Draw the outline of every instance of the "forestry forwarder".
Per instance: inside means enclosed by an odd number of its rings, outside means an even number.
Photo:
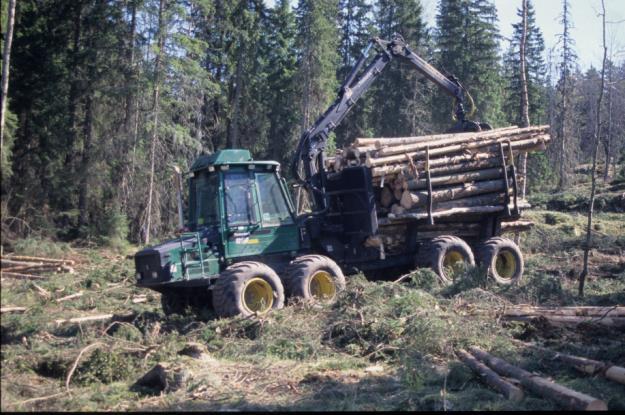
[[[416,221],[409,227],[405,253],[386,257],[378,247],[367,246],[364,242],[378,232],[378,220],[370,169],[364,166],[348,167],[337,173],[326,172],[324,165],[324,152],[328,136],[392,59],[399,58],[412,62],[415,68],[454,98],[456,123],[451,131],[480,131],[491,126],[467,120],[463,103],[465,90],[453,76],[445,76],[409,49],[400,36],[395,35],[391,41],[372,39],[341,87],[337,99],[312,127],[301,136],[292,165],[292,174],[312,196],[312,212],[297,216],[285,179],[281,177],[279,163],[272,161],[253,161],[248,150],[223,150],[199,157],[190,168],[187,230],[177,238],[142,250],[135,255],[137,285],[161,292],[164,313],[183,312],[186,306],[205,306],[211,301],[217,316],[261,314],[284,305],[285,297],[330,301],[345,287],[344,272],[377,270],[394,267],[412,267],[427,253],[428,263],[440,276],[445,272],[444,268],[457,262],[474,264],[473,254],[466,242],[452,235],[425,241],[417,236],[423,221]],[[502,239],[493,237],[499,232],[499,214],[483,215],[482,241]],[[515,266],[506,276],[512,281],[522,274],[522,258],[514,252]],[[378,50],[375,58],[362,70],[372,46]]]

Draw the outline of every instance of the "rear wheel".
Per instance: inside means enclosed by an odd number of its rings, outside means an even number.
[[[264,314],[273,309],[278,309],[284,307],[284,290],[281,282],[275,271],[263,263],[247,261],[234,264],[221,273],[213,289],[213,303],[216,314],[221,317],[227,317],[240,314],[246,316],[257,314]]]
[[[288,297],[297,297],[315,301],[330,302],[336,298],[336,294],[345,289],[345,278],[339,266],[331,259],[327,257],[319,255],[307,255],[295,259],[291,262],[286,271],[284,279],[286,291]]]
[[[446,285],[453,283],[455,279],[464,271],[467,266],[475,266],[474,254],[468,244],[458,237],[452,236],[439,236],[425,243],[420,250],[417,259],[417,266],[429,267],[438,275],[440,280]]]
[[[485,241],[480,247],[478,251],[478,258],[480,265],[486,268],[488,275],[494,279],[498,284],[507,285],[519,283],[524,271],[524,260],[520,249],[516,243],[509,239],[501,237],[494,237]]]

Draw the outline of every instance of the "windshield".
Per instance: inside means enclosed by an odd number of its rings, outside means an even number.
[[[259,195],[263,226],[277,226],[283,224],[287,224],[294,223],[288,209],[285,199],[280,187],[277,177],[274,173],[256,173],[256,181],[258,188],[258,195]]]
[[[225,202],[228,225],[235,226],[256,224],[257,220],[252,201],[251,183],[247,172],[230,172],[225,175],[224,183],[225,189]]]

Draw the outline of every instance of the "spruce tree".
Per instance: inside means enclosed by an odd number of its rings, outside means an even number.
[[[269,11],[264,37],[266,38],[263,53],[267,62],[267,75],[266,104],[269,128],[267,148],[265,153],[268,158],[279,161],[284,165],[288,163],[292,149],[298,136],[297,131],[298,114],[292,103],[296,100],[295,76],[297,72],[297,57],[294,52],[296,37],[295,15],[291,9],[288,0],[279,0],[275,7]]]
[[[430,111],[429,107],[430,93],[432,85],[418,73],[412,64],[401,59],[395,59],[386,68],[376,83],[372,104],[375,109],[370,112],[375,133],[384,136],[416,135],[430,130],[429,119]],[[391,39],[394,34],[400,34],[413,51],[427,60],[428,56],[427,33],[422,17],[422,7],[419,0],[401,0],[397,1],[380,0],[376,14],[376,22],[380,37],[387,40]]]
[[[527,34],[525,51],[526,59],[526,75],[529,101],[529,116],[532,124],[538,125],[546,122],[546,100],[545,81],[546,65],[543,57],[545,48],[542,33],[536,23],[535,12],[532,2],[528,0],[527,25]],[[504,108],[507,124],[521,125],[519,106],[521,101],[521,87],[519,77],[520,65],[519,50],[522,28],[521,22],[513,23],[513,33],[508,50],[504,58],[504,73],[508,87]],[[522,19],[522,11],[518,8],[517,15]]]
[[[296,8],[297,34],[298,66],[297,82],[299,86],[300,130],[304,131],[309,128],[335,97],[337,88],[336,71],[339,61],[338,47],[339,43],[339,37],[337,25],[338,5],[338,0],[301,0]]]
[[[339,18],[340,42],[339,49],[341,64],[338,68],[337,73],[338,81],[342,83],[349,73],[374,34],[372,15],[373,6],[366,0],[339,0]],[[336,129],[337,144],[341,145],[350,142],[356,137],[368,134],[368,111],[372,105],[372,95],[368,93],[361,97],[355,107],[351,109],[349,114]]]
[[[490,0],[441,0],[436,18],[436,42],[439,65],[441,69],[456,76],[472,97],[478,110],[474,117],[479,120],[488,122],[494,126],[505,124],[502,98],[504,91],[498,53],[498,33],[496,8]],[[442,127],[449,125],[450,110],[449,99],[439,93],[434,109],[436,118]]]

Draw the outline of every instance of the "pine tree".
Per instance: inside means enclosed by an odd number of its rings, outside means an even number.
[[[386,67],[384,72],[376,82],[373,103],[375,110],[371,112],[373,127],[376,133],[385,136],[416,135],[431,129],[429,121],[430,110],[429,105],[431,89],[431,85],[429,81],[420,76],[411,63],[396,59]],[[381,0],[378,4],[376,20],[380,36],[384,39],[390,40],[395,33],[401,35],[414,52],[427,59],[428,51],[428,37],[425,25],[422,18],[422,7],[419,0],[409,0],[393,1]]]
[[[481,121],[489,122],[494,127],[505,123],[502,108],[503,85],[498,53],[498,41],[497,16],[495,7],[490,0],[441,0],[436,18],[436,45],[441,69],[456,76],[473,98],[478,111],[475,117]],[[435,115],[441,126],[449,125],[449,99],[440,93],[435,106]]]

